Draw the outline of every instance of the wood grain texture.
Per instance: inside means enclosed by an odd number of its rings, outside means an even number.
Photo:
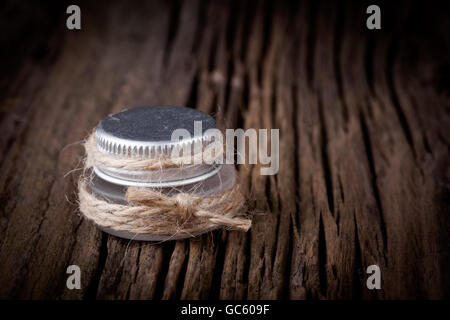
[[[383,30],[370,31],[365,27],[366,9],[370,3],[337,2],[201,1],[175,1],[82,3],[82,31],[65,30],[65,7],[46,4],[27,6],[7,1],[0,15],[3,30],[0,85],[0,298],[17,299],[378,299],[450,298],[450,219],[449,214],[450,182],[449,159],[450,136],[449,45],[448,4],[411,3],[381,4]],[[103,117],[124,108],[145,105],[185,105],[213,114],[222,128],[280,128],[280,170],[276,176],[261,176],[259,166],[238,166],[241,181],[254,200],[255,218],[249,233],[218,231],[188,240],[162,243],[132,242],[104,234],[80,216],[77,208],[76,183],[83,151],[79,143]],[[66,289],[66,267],[74,263],[82,268],[82,290]],[[382,290],[366,289],[366,266],[378,264],[382,272]]]

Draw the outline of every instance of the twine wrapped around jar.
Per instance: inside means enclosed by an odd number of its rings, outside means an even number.
[[[100,227],[135,234],[147,234],[171,237],[175,235],[183,237],[194,236],[221,227],[233,230],[248,231],[251,226],[251,220],[248,216],[245,198],[238,182],[233,179],[234,185],[220,193],[204,197],[192,192],[163,192],[162,188],[131,185],[125,187],[124,203],[119,203],[98,195],[90,189],[93,169],[97,166],[107,167],[112,170],[119,169],[123,171],[140,172],[160,171],[169,168],[173,170],[183,170],[187,155],[173,158],[168,155],[150,158],[143,156],[130,157],[126,155],[116,154],[109,154],[99,151],[97,138],[95,132],[89,136],[84,145],[86,153],[84,172],[79,182],[79,205],[81,213]],[[201,150],[203,158],[210,157],[214,153]],[[223,157],[223,153],[215,153],[213,157]],[[198,189],[203,181],[198,181],[195,185]],[[207,159],[210,163],[212,159]]]

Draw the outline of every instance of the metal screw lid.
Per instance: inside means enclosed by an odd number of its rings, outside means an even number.
[[[144,107],[129,109],[109,116],[100,122],[96,130],[96,138],[98,150],[105,154],[118,155],[125,157],[130,157],[139,156],[143,157],[156,158],[161,155],[169,155],[173,147],[180,147],[187,144],[192,145],[197,141],[208,141],[212,138],[203,134],[210,128],[216,128],[216,123],[212,117],[204,113],[197,110],[184,107],[162,106]],[[177,141],[171,141],[171,136],[173,131],[181,128],[186,129],[191,135],[192,139],[185,139],[181,142]],[[202,136],[194,136],[194,121],[202,121]]]
[[[216,128],[215,120],[210,116],[197,110],[185,107],[164,106],[142,107],[130,109],[111,115],[100,122],[96,130],[96,146],[101,153],[126,157],[134,157],[157,158],[161,156],[169,156],[174,148],[181,148],[192,145],[196,142],[208,143],[212,138],[204,133],[209,129]],[[103,179],[116,184],[125,185],[157,187],[176,186],[183,185],[206,179],[220,170],[221,165],[194,164],[185,166],[181,169],[171,168],[155,171],[131,171],[95,165],[94,172]],[[171,141],[172,132],[177,129],[186,129],[190,134],[192,138],[179,141]],[[194,136],[194,121],[202,121],[202,134]]]

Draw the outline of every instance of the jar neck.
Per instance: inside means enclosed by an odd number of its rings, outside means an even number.
[[[108,167],[98,164],[94,165],[94,172],[103,179],[114,184],[125,186],[152,187],[175,187],[194,183],[205,180],[214,175],[222,168],[223,164],[217,164],[207,165],[209,164],[187,165],[182,167],[170,168],[165,168],[160,170],[142,171],[134,171]]]

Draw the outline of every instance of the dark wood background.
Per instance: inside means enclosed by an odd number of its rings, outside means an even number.
[[[65,28],[66,4],[7,1],[1,5],[0,100],[0,298],[15,299],[198,299],[215,298],[232,299],[441,298],[450,297],[449,205],[450,201],[449,143],[450,113],[449,5],[431,1],[382,3],[382,31],[370,31],[365,27],[367,2],[323,1],[318,2],[200,1],[81,2],[82,31],[70,31]],[[79,143],[103,117],[126,107],[158,105],[186,105],[213,114],[221,125],[228,128],[280,128],[280,170],[276,176],[260,176],[258,166],[239,166],[243,183],[250,192],[258,210],[249,233],[218,231],[189,240],[157,244],[127,241],[103,233],[81,218],[77,208],[76,182],[83,153]],[[66,290],[66,267],[74,263],[82,268],[82,290]],[[366,289],[366,267],[375,263],[381,267],[382,290]]]

